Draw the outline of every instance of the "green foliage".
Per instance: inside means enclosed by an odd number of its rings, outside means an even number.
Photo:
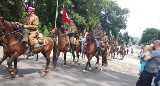
[[[57,25],[58,23],[61,24],[62,22],[62,14],[60,14],[60,11],[63,9],[63,3],[67,11],[69,17],[74,21],[78,31],[76,32],[80,32],[85,29],[94,29],[97,24],[101,22],[104,31],[109,32],[109,30],[112,30],[114,36],[117,37],[118,33],[119,33],[120,29],[124,29],[126,28],[126,24],[127,18],[129,12],[128,9],[124,8],[125,9],[120,8],[116,2],[115,1],[107,0],[57,0],[59,1],[58,14]],[[56,0],[34,0],[36,1],[34,5],[32,3],[31,6],[36,7],[36,12],[35,14],[39,17],[40,21],[40,25],[39,29],[41,33],[42,32],[46,31],[45,34],[46,36],[47,34],[47,30],[49,31],[54,27],[56,10]],[[0,9],[0,13],[1,13],[7,17],[7,20],[12,21],[20,21],[22,24],[25,18],[25,11],[22,2],[18,0],[0,0],[0,7],[3,9]],[[102,13],[103,10],[105,13],[106,14],[102,15],[101,11]],[[107,22],[109,21],[110,23]],[[31,1],[33,0],[29,0]]]
[[[130,35],[129,37],[128,32],[124,32],[123,35],[123,40],[126,44],[127,46],[128,44],[130,39]]]
[[[126,27],[127,19],[129,11],[127,8],[123,8],[119,7],[117,3],[114,1],[108,1],[107,6],[103,11],[105,13],[101,16],[101,20],[102,26],[106,32],[107,30],[108,34],[111,29],[113,35],[115,36],[113,37],[117,37],[117,36],[120,31],[120,29],[125,29]]]
[[[23,19],[24,15],[24,9],[22,8],[23,6],[21,1],[17,0],[0,0],[0,11],[1,15],[5,16],[5,18],[9,21],[15,21],[20,22],[24,21],[24,17]]]
[[[146,28],[143,32],[140,42],[142,44],[147,44],[154,41],[154,40],[158,39],[160,31],[158,29],[154,28]]]
[[[46,26],[43,27],[44,31],[43,33],[44,35],[45,36],[49,36],[49,32]]]
[[[117,40],[118,40],[118,44],[121,45],[122,43],[123,37],[121,31],[118,35]]]
[[[134,45],[139,43],[140,39],[141,38],[134,37],[130,37],[131,43],[132,44]]]

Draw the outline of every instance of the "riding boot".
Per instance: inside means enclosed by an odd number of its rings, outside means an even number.
[[[101,56],[102,54],[101,47],[98,47],[98,51]]]
[[[30,45],[30,54],[29,52],[28,56],[34,56],[34,46],[32,45]]]
[[[70,51],[72,54],[72,44],[70,44]]]
[[[25,51],[25,55],[28,55],[29,54],[31,49],[30,50],[30,46],[28,46],[28,48],[26,52]]]
[[[29,33],[27,29],[24,29],[23,32],[23,38],[21,42],[22,43],[27,47],[30,47],[28,45],[28,41]]]

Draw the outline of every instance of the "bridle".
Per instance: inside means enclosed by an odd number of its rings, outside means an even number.
[[[4,29],[2,31],[2,36],[0,36],[0,38],[1,40],[4,36],[7,40],[8,42],[8,37],[6,36],[13,34],[14,34],[21,31],[22,30],[24,29],[20,29],[7,33],[5,33],[5,22],[4,24],[5,20],[4,22],[0,22],[0,29]],[[5,45],[2,40],[2,43],[5,47]],[[18,43],[16,43],[14,44],[9,46],[12,46],[16,44]],[[10,23],[10,24],[14,25],[11,23]],[[9,43],[5,44],[8,45],[8,44]],[[20,35],[22,35],[21,33]]]

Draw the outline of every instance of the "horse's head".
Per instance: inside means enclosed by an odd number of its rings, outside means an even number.
[[[4,30],[4,17],[0,16],[0,32],[1,34]]]
[[[51,31],[49,32],[52,34],[58,34],[58,28],[56,27]]]
[[[11,23],[7,21],[2,21],[4,22],[1,22],[0,28],[1,30],[0,31],[3,31],[5,33],[9,33],[14,31],[14,27]]]
[[[90,34],[91,36],[91,34],[92,33],[88,32],[84,35],[86,36],[86,40],[89,41],[91,38]]]

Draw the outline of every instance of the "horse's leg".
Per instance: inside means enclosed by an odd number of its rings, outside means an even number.
[[[86,72],[86,70],[88,66],[88,60],[85,67],[86,68],[82,71],[85,72]]]
[[[89,55],[88,62],[89,68],[89,72],[91,70],[91,66],[90,62],[92,58],[94,55],[92,54],[93,55]],[[98,62],[99,64],[99,61]]]
[[[96,58],[97,58],[96,67],[95,66],[96,70],[99,66],[99,55],[97,55]],[[102,60],[103,60],[103,59],[102,58]],[[103,64],[103,63],[102,62],[102,64]]]
[[[5,53],[4,52],[2,59],[0,61],[0,65],[1,65],[3,61],[7,58],[8,55]]]
[[[7,64],[8,66],[8,70],[11,75],[12,78],[15,77],[15,71],[11,66],[12,62],[16,59],[19,57],[17,56],[20,56],[18,52],[17,52],[15,53],[14,53],[8,61]]]
[[[64,67],[66,64],[66,53],[68,52],[64,52]]]
[[[46,66],[44,71],[46,75],[47,74],[49,70],[48,71],[49,67],[50,59],[50,55],[51,51],[49,52],[45,52],[45,56],[44,56],[46,59]]]
[[[88,61],[87,62],[84,70],[82,71],[85,72],[89,64],[89,55],[87,54]]]
[[[78,61],[77,59],[78,65],[80,65],[79,58],[79,53],[80,52],[76,51],[77,57]]]
[[[14,65],[15,73],[16,75],[18,73],[17,64],[17,57],[14,61]]]
[[[74,50],[72,48],[72,52],[73,60],[72,65],[74,65],[75,61],[75,57]]]
[[[53,66],[56,67],[57,63],[57,58],[58,60],[57,53],[57,49],[53,48]]]
[[[91,63],[90,65],[91,58],[88,62],[89,67],[89,71],[91,71]]]
[[[38,61],[38,54],[37,52],[36,60],[34,61]]]

